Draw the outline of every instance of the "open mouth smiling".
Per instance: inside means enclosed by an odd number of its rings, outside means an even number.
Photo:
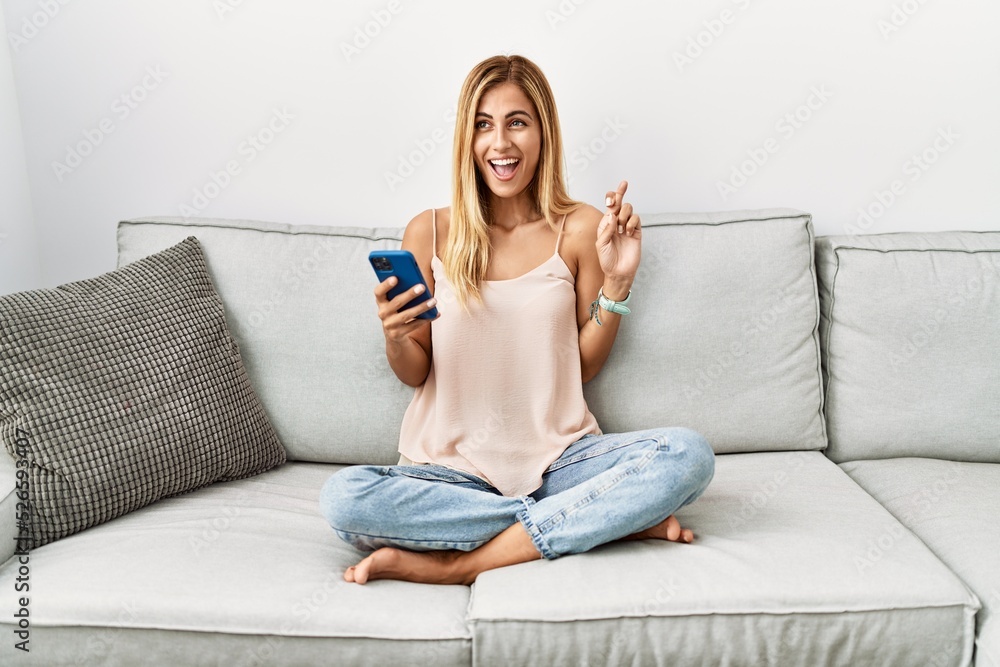
[[[511,179],[515,174],[521,161],[516,158],[502,158],[500,159],[491,159],[488,162],[494,174],[499,180],[506,181]]]

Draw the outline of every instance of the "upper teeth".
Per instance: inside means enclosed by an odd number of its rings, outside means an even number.
[[[491,160],[491,163],[498,166],[504,166],[517,163],[519,161],[514,158],[509,158],[507,159],[495,160]]]

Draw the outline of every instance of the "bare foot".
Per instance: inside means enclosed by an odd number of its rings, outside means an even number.
[[[542,557],[525,528],[516,522],[483,545],[471,551],[446,550],[417,552],[391,547],[385,547],[377,550],[344,572],[345,581],[363,584],[372,579],[394,579],[425,583],[471,585],[480,573],[490,569],[536,560]]]
[[[370,580],[381,579],[393,579],[424,583],[447,584],[471,584],[475,577],[469,577],[459,565],[459,559],[463,552],[457,551],[438,551],[416,552],[390,547],[385,547],[377,550],[353,566],[347,568],[344,573],[344,581],[363,584]]]
[[[693,542],[694,536],[692,531],[681,527],[679,522],[674,515],[670,515],[660,523],[652,527],[620,539],[626,540],[641,539],[660,539],[669,541],[690,543]]]

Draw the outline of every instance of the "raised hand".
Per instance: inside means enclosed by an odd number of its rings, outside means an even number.
[[[640,217],[633,212],[632,205],[623,201],[628,185],[627,181],[622,181],[615,191],[609,191],[606,196],[606,212],[598,227],[596,246],[602,270],[608,279],[624,282],[630,285],[637,271],[641,256],[641,230]]]

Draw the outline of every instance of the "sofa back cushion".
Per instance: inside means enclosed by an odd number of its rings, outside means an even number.
[[[900,457],[925,457],[977,462],[1000,462],[1000,232],[938,232],[822,237],[817,240],[817,262],[820,272],[822,316],[823,366],[827,397],[826,410],[830,442],[827,453],[835,462]]]
[[[399,247],[402,229],[349,228],[294,226],[263,222],[167,217],[123,221],[118,226],[119,267],[191,236],[199,238],[212,278],[224,305],[228,327],[239,345],[246,370],[290,460],[348,463],[395,464],[399,426],[413,390],[399,382],[386,362],[383,339],[372,292],[377,281],[366,257],[371,250]]]
[[[584,387],[588,403],[605,433],[660,426],[683,425],[702,432],[718,453],[825,448],[818,336],[818,300],[813,259],[813,236],[810,215],[790,209],[712,213],[643,215],[642,260],[633,288],[632,314],[624,317],[611,356],[598,376]]]

